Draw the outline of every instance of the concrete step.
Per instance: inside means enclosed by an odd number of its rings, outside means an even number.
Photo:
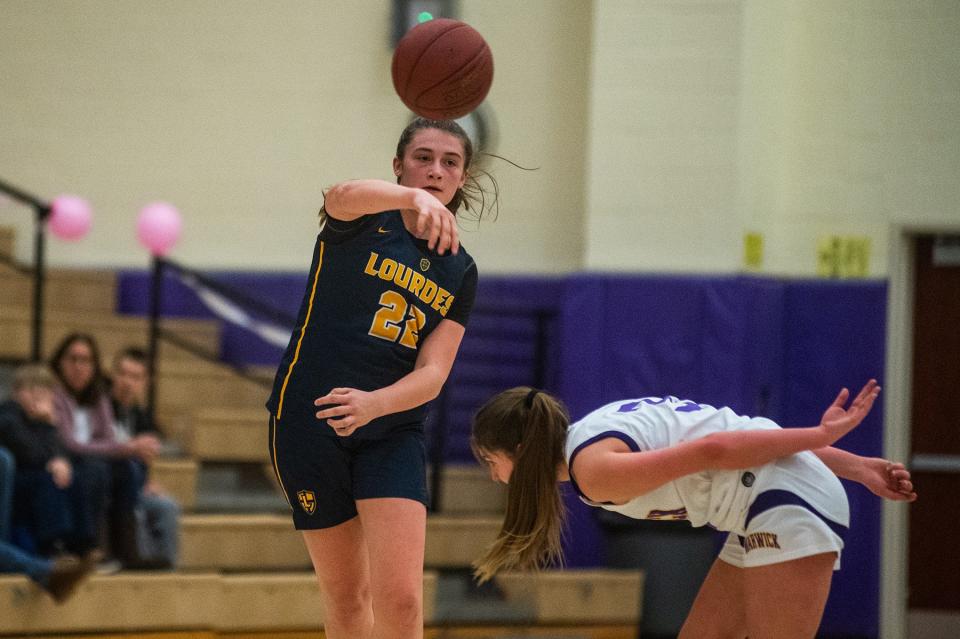
[[[589,623],[638,623],[642,613],[643,572],[634,570],[551,570],[538,573],[504,573],[494,578],[510,602],[529,606],[537,623],[544,624]]]
[[[270,391],[261,388],[260,406],[253,408],[200,408],[194,412],[191,436],[188,445],[191,455],[200,460],[209,461],[259,462],[265,463],[269,461],[267,442],[268,424],[268,411],[262,406]]]
[[[51,633],[165,631],[192,629],[231,631],[317,629],[323,623],[324,613],[316,579],[312,572],[223,575],[214,572],[190,573],[181,571],[170,573],[141,573],[125,572],[109,576],[94,576],[81,586],[75,595],[64,604],[58,605],[24,576],[0,576],[0,634]],[[424,615],[427,622],[432,621],[436,591],[436,574],[428,571],[424,576]]]
[[[9,227],[0,227],[0,256],[8,256],[12,257],[15,249],[15,233],[13,228]]]
[[[116,275],[114,271],[94,270],[47,269],[44,284],[44,308],[49,311],[76,311],[112,314],[116,306]],[[7,265],[0,264],[0,297],[7,305],[31,308],[33,303],[34,283],[32,275],[20,272]]]
[[[265,514],[249,515],[193,515],[183,515],[181,522],[181,567],[185,569],[258,570],[285,570],[310,568],[310,561],[301,536],[294,528],[290,516]],[[468,568],[471,562],[479,556],[494,539],[500,527],[500,518],[433,516],[428,517],[427,526],[425,565],[429,568]]]
[[[507,492],[506,486],[491,480],[487,469],[476,464],[454,464],[443,467],[442,490],[439,510],[446,515],[499,515],[505,512]]]
[[[43,340],[44,357],[49,357],[62,339],[72,332],[90,333],[98,343],[103,366],[108,366],[116,352],[128,346],[146,347],[148,340],[148,323],[144,318],[86,311],[65,312],[53,310],[45,313]],[[15,359],[29,358],[31,342],[32,312],[30,308],[3,304],[0,308],[0,358]],[[219,353],[219,327],[216,322],[205,320],[181,319],[164,319],[164,326],[215,354]]]
[[[219,407],[245,411],[259,409],[265,420],[266,411],[262,407],[270,392],[268,386],[241,377],[229,368],[199,360],[180,362],[168,361],[164,363],[157,376],[157,409],[162,414],[190,415],[201,409]]]
[[[199,465],[194,459],[171,459],[161,458],[154,461],[150,468],[150,478],[157,483],[172,497],[177,501],[183,511],[192,510],[196,504],[197,484],[199,469]]]
[[[428,517],[425,556],[425,565],[434,568],[454,568],[467,569],[494,541],[502,523],[502,517],[456,516],[437,514]]]
[[[216,572],[179,571],[166,573],[124,572],[109,576],[93,575],[66,603],[58,605],[23,575],[0,575],[0,634],[18,636],[36,633],[57,633],[58,638],[70,633],[207,631],[212,632],[278,632],[309,629],[315,633],[323,623],[325,615],[315,575],[310,571],[227,574]],[[427,570],[423,580],[424,624],[444,624],[444,636],[469,638],[519,636],[572,637],[606,639],[633,637],[641,615],[643,575],[640,571],[589,570],[549,571],[523,574],[507,573],[496,580],[497,591],[484,596],[503,612],[499,618],[488,619],[517,629],[534,625],[551,627],[548,634],[503,634],[507,628],[455,629],[464,624],[484,622],[470,619],[470,605],[463,606],[455,616],[441,614],[447,594],[436,571]]]

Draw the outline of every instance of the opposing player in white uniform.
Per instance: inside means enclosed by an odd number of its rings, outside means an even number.
[[[487,555],[475,564],[477,576],[484,581],[501,569],[543,566],[560,556],[560,536],[564,512],[557,481],[569,480],[584,502],[639,519],[689,520],[693,526],[708,525],[731,533],[705,581],[681,631],[680,638],[739,637],[815,637],[849,524],[848,501],[837,476],[860,482],[881,497],[909,502],[916,498],[908,470],[883,459],[861,457],[830,446],[866,417],[881,389],[872,379],[848,406],[849,392],[843,389],[815,427],[783,429],[768,419],[739,416],[731,410],[671,397],[649,397],[615,402],[597,409],[572,425],[563,406],[552,396],[531,388],[513,388],[492,398],[476,413],[471,440],[476,456],[489,465],[493,479],[509,484],[507,513],[499,537]]]

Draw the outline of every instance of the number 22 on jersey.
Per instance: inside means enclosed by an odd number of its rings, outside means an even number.
[[[414,304],[409,304],[401,294],[392,290],[386,290],[380,297],[379,303],[381,307],[374,315],[373,321],[368,333],[373,336],[391,342],[398,342],[405,347],[417,349],[420,332],[426,321],[425,313]]]

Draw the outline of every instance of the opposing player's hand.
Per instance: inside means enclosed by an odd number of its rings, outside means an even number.
[[[843,388],[831,405],[825,412],[821,420],[820,427],[823,430],[827,446],[831,445],[861,423],[870,411],[881,390],[876,380],[872,378],[851,402],[849,407],[845,407],[849,396],[849,389]]]
[[[326,395],[318,398],[314,401],[315,406],[326,406],[315,414],[317,418],[323,420],[340,436],[348,436],[380,415],[379,404],[376,397],[373,393],[351,388],[335,388]]]
[[[882,458],[863,458],[863,462],[856,476],[857,481],[865,486],[876,495],[885,499],[911,502],[917,499],[910,473],[902,463],[894,463]]]
[[[416,229],[418,237],[427,240],[429,248],[442,255],[448,250],[453,254],[457,254],[459,247],[459,238],[455,217],[444,204],[428,191],[420,189],[414,198],[414,209],[417,213]]]

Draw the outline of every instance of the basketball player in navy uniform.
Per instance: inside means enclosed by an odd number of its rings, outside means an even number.
[[[427,499],[423,426],[427,403],[438,395],[453,365],[474,299],[478,272],[473,260],[459,244],[455,213],[462,203],[473,153],[469,137],[455,122],[415,119],[402,133],[392,167],[398,182],[359,180],[337,184],[326,192],[319,235],[297,325],[277,372],[268,407],[270,412],[269,449],[276,474],[292,510],[295,527],[302,532],[319,581],[325,609],[325,633],[331,639],[423,637],[422,582]]]
[[[530,388],[513,388],[490,399],[475,415],[472,443],[476,456],[489,465],[492,478],[509,484],[507,514],[499,537],[487,555],[474,564],[482,581],[503,569],[540,566],[559,558],[563,508],[557,482],[569,480],[585,503],[639,519],[689,520],[693,526],[707,525],[731,533],[698,594],[680,634],[681,639],[729,638],[813,638],[819,626],[834,570],[838,568],[849,520],[847,497],[837,476],[860,482],[880,497],[907,502],[916,499],[909,473],[901,464],[854,455],[830,445],[864,420],[880,391],[872,379],[848,406],[849,393],[844,388],[815,427],[782,429],[770,420],[740,416],[730,410],[671,397],[647,397],[610,403],[571,424],[564,407],[549,394]]]

